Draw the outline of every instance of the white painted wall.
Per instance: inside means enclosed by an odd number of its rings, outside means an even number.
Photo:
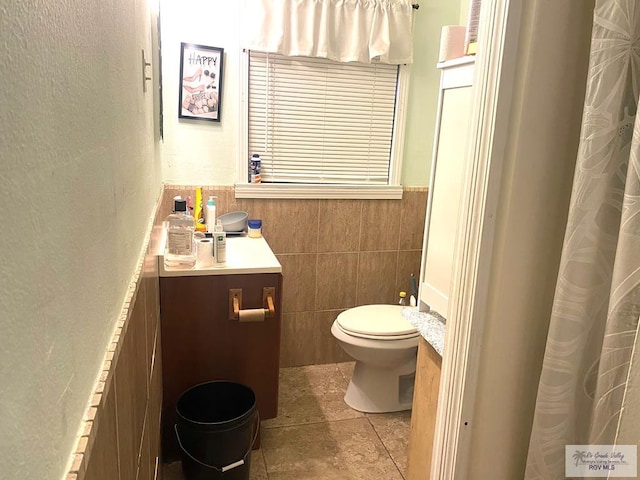
[[[33,479],[42,480],[66,478],[67,463],[75,443],[80,422],[91,393],[141,249],[152,209],[160,192],[159,166],[154,149],[152,93],[143,94],[141,79],[141,49],[150,47],[149,11],[145,0],[69,0],[62,2],[42,2],[34,0],[6,0],[0,6],[0,106],[0,191],[4,203],[0,236],[0,344],[0,477],[8,479]]]
[[[237,181],[236,169],[239,152],[240,126],[240,82],[239,73],[241,57],[240,35],[243,27],[239,1],[211,0],[161,0],[164,121],[164,144],[162,148],[162,181],[174,184],[231,185]],[[415,16],[414,37],[414,62],[411,68],[411,75],[402,182],[410,186],[428,186],[440,74],[436,67],[441,26],[458,23],[460,3],[446,0],[422,0]],[[221,47],[225,49],[222,102],[221,124],[178,119],[179,59],[181,42]]]
[[[473,0],[460,0],[459,24],[460,25],[465,25],[467,24],[470,5]]]
[[[162,178],[166,183],[175,184],[229,185],[235,184],[239,147],[239,113],[240,91],[239,77],[240,59],[240,35],[242,25],[239,18],[241,1],[209,0],[160,0],[162,39],[164,142],[162,146]],[[220,123],[178,119],[179,63],[181,42],[221,47],[224,51]]]
[[[438,59],[441,30],[442,26],[458,24],[459,3],[448,0],[419,0],[420,7],[415,16],[414,33],[414,62],[411,66],[411,73],[402,177],[402,184],[408,186],[428,186],[431,167],[440,77],[440,71],[436,67]]]

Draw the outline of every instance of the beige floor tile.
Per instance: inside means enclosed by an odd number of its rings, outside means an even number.
[[[262,447],[265,458],[269,480],[356,480],[365,479],[402,480],[401,475],[366,418],[269,429],[264,431]]]
[[[252,451],[251,459],[250,480],[268,480],[268,477],[262,449]]]
[[[302,375],[306,378],[313,391],[317,393],[324,393],[328,387],[328,383],[335,384],[332,388],[342,394],[345,392],[347,384],[344,380],[344,377],[338,368],[338,364],[332,363],[334,364],[313,365],[301,367],[299,372],[294,371],[285,373],[293,376]]]
[[[278,415],[275,419],[267,420],[262,423],[264,428],[270,428],[288,425],[295,425],[338,420],[363,417],[363,414],[352,409],[344,403],[344,396],[348,382],[335,364],[285,368],[280,370],[279,400]]]
[[[262,425],[261,449],[253,451],[250,480],[402,480],[407,468],[407,451],[410,427],[410,411],[385,414],[363,414],[348,407],[343,400],[345,390],[354,368],[355,362],[287,368],[280,369],[279,416],[275,419],[264,421]],[[180,461],[163,466],[163,480],[183,480]]]
[[[374,429],[401,473],[406,477],[407,471],[407,464],[408,448],[410,433],[411,411],[380,414],[367,414],[367,418],[371,423]]]
[[[351,361],[349,362],[345,362],[336,364],[337,367],[340,371],[347,382],[347,383],[351,380],[353,373],[355,365],[355,362]]]

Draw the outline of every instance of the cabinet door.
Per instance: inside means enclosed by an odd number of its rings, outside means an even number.
[[[435,167],[433,174],[432,190],[429,194],[431,198],[431,208],[427,226],[428,230],[421,299],[433,309],[447,318],[449,316],[448,303],[453,269],[454,251],[462,189],[464,162],[467,142],[469,110],[471,103],[471,86],[457,88],[444,89],[441,110],[441,116]]]
[[[162,420],[163,454],[166,460],[178,457],[179,451],[173,428],[176,419],[175,406],[178,399],[185,390],[197,384],[217,380],[225,380],[241,383],[250,387],[256,395],[256,403],[261,419],[274,418],[277,414],[280,339],[280,315],[282,280],[281,274],[253,274],[249,275],[223,275],[180,277],[164,277],[160,278],[162,347],[163,399]],[[242,289],[242,308],[261,308],[263,287],[274,287],[276,291],[276,316],[260,322],[240,322],[229,319],[229,289]]]
[[[416,379],[414,393],[414,401],[411,419],[411,428],[408,459],[408,480],[429,480],[432,455],[433,441],[434,437],[441,370],[441,357],[425,339],[421,338],[419,343],[416,372]]]

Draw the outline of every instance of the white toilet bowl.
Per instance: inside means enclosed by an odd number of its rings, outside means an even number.
[[[354,371],[345,395],[345,402],[351,407],[359,411],[371,413],[393,412],[411,409],[419,333],[401,314],[402,306],[396,305],[366,305],[349,309],[338,315],[331,328],[331,332],[346,353],[356,360]]]

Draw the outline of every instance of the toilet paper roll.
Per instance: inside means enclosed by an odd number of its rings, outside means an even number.
[[[466,27],[457,25],[442,26],[440,43],[440,47],[438,61],[442,62],[456,58],[464,57],[464,50]]]
[[[209,238],[203,238],[197,240],[196,245],[197,245],[197,249],[196,266],[200,268],[206,268],[214,266],[213,247],[213,239]]]
[[[259,322],[264,321],[265,317],[265,309],[246,309],[244,310],[240,310],[239,315],[239,322]]]

